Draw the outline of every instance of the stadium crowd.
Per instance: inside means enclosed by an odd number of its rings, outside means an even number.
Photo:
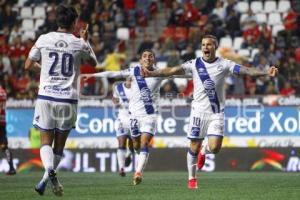
[[[97,71],[109,70],[116,71],[126,68],[130,62],[136,62],[140,53],[144,49],[152,49],[155,53],[158,62],[165,62],[168,67],[173,67],[196,57],[200,48],[200,42],[203,34],[211,34],[216,36],[220,41],[219,55],[249,67],[266,68],[271,65],[279,66],[279,74],[278,78],[269,79],[262,77],[254,79],[250,77],[238,78],[233,76],[227,78],[226,84],[227,95],[249,95],[272,94],[291,95],[300,94],[300,5],[296,0],[288,1],[290,7],[285,11],[266,11],[267,7],[260,10],[251,10],[252,0],[244,1],[248,6],[246,10],[241,7],[241,1],[233,0],[144,0],[98,0],[94,1],[88,0],[69,0],[65,1],[57,0],[0,0],[0,77],[4,82],[9,98],[20,99],[36,99],[39,74],[38,70],[24,71],[24,62],[35,40],[39,35],[56,29],[54,8],[61,2],[73,4],[80,13],[76,34],[87,23],[89,24],[90,42],[100,64],[97,68],[82,64],[81,73],[93,73]],[[161,94],[171,97],[179,93],[184,96],[190,96],[193,86],[191,80],[167,80],[161,88]],[[100,94],[103,89],[100,80],[91,78],[83,83],[83,94]],[[129,38],[126,42],[117,36],[118,28],[125,28],[129,31]],[[273,17],[269,17],[273,13],[277,13],[281,20],[277,24],[270,22]],[[150,24],[155,24],[158,34],[146,32]],[[166,23],[164,27],[158,27],[158,16],[162,17]],[[239,38],[240,43],[235,50],[234,45]],[[133,56],[129,57],[128,52],[134,50]],[[135,44],[139,37],[144,39]],[[282,27],[275,31],[278,24]],[[275,1],[277,6],[281,1]],[[267,2],[260,1],[262,5]],[[269,18],[264,20],[264,16]]]

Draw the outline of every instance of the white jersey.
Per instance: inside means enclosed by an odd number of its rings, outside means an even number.
[[[119,83],[115,85],[113,89],[113,97],[119,99],[120,108],[118,110],[118,118],[129,118],[129,99],[131,95],[131,91],[130,88],[125,87],[125,84],[123,83]]]
[[[210,63],[206,62],[201,58],[197,58],[186,62],[181,65],[187,75],[192,73],[193,79],[194,88],[193,95],[193,105],[198,111],[206,113],[219,113],[224,111],[225,103],[225,94],[224,90],[225,82],[225,77],[230,73],[239,74],[240,68],[241,66],[229,60],[221,58],[217,58],[214,62]]]
[[[151,115],[152,114],[157,114],[158,112],[157,104],[157,100],[159,97],[159,88],[161,83],[163,79],[159,77],[151,77],[145,78],[141,76],[141,68],[140,66],[136,66],[119,72],[122,77],[126,77],[130,76],[132,77],[131,88],[131,93],[129,101],[129,109],[131,113],[134,117]]]
[[[77,80],[81,62],[90,57],[90,49],[88,44],[83,39],[77,38],[72,34],[59,32],[52,32],[40,36],[31,50],[28,57],[32,60],[37,61],[41,60],[41,66],[40,85],[38,95],[38,99],[43,99],[52,101],[73,103],[77,103],[78,94],[77,87]]]

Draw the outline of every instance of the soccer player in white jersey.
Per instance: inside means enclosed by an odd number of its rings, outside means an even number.
[[[135,172],[133,179],[133,184],[135,185],[139,184],[142,180],[142,174],[147,162],[149,155],[149,145],[152,138],[155,134],[156,130],[157,118],[157,113],[158,113],[156,101],[159,95],[159,89],[162,79],[163,78],[144,78],[141,74],[142,69],[154,70],[156,69],[155,62],[155,55],[152,50],[147,49],[142,52],[139,62],[139,65],[133,67],[126,70],[116,72],[111,71],[107,71],[99,73],[88,75],[86,77],[92,76],[114,78],[121,77],[125,78],[130,76],[132,78],[131,89],[131,96],[129,100],[129,110],[131,113],[131,134],[134,148],[138,156],[137,166]]]
[[[202,40],[202,50],[203,56],[186,62],[180,66],[171,68],[166,68],[155,71],[144,69],[142,73],[145,77],[168,77],[174,75],[192,74],[194,86],[193,99],[194,97],[191,107],[189,130],[188,135],[188,139],[190,139],[190,148],[187,154],[188,182],[188,187],[195,190],[198,186],[196,176],[196,165],[201,169],[204,165],[206,153],[218,153],[221,148],[224,131],[224,116],[225,96],[224,92],[225,78],[229,73],[239,75],[245,74],[253,76],[263,76],[267,75],[273,77],[278,73],[277,67],[271,66],[268,70],[264,71],[254,67],[250,68],[239,65],[229,60],[224,59],[220,57],[216,57],[216,51],[218,44],[216,37],[212,35],[205,35]],[[207,136],[209,142],[200,149],[203,139]],[[197,164],[197,156],[199,161]]]
[[[33,46],[25,63],[25,69],[29,69],[32,66],[41,66],[40,85],[34,113],[33,125],[39,129],[41,134],[41,141],[40,156],[45,169],[45,173],[41,181],[36,185],[35,190],[42,196],[49,178],[51,184],[53,193],[58,196],[63,196],[63,188],[57,178],[55,170],[61,159],[66,140],[71,129],[74,128],[77,112],[77,101],[78,97],[77,84],[77,80],[79,72],[79,68],[82,61],[90,62],[92,65],[96,65],[96,59],[91,48],[87,41],[88,37],[87,30],[82,30],[80,34],[81,38],[77,38],[72,34],[76,24],[78,15],[76,11],[73,7],[61,4],[57,8],[56,13],[57,31],[41,35]]]
[[[118,107],[118,113],[117,120],[116,135],[118,140],[117,161],[118,159],[119,172],[120,176],[124,177],[126,175],[125,172],[125,167],[129,166],[131,162],[131,156],[133,152],[133,146],[130,133],[130,114],[128,106],[129,106],[130,91],[131,83],[131,78],[127,78],[125,82],[118,82],[114,84],[113,89],[113,96],[112,100],[114,104]],[[127,142],[128,141],[129,148],[127,151]]]

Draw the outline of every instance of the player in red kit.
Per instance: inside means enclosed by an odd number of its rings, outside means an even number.
[[[16,171],[13,165],[13,159],[12,154],[9,149],[8,147],[8,143],[6,133],[6,122],[5,118],[6,102],[6,92],[3,87],[3,85],[0,81],[0,149],[5,153],[9,166],[9,171],[5,174],[9,175],[13,175],[16,174]]]

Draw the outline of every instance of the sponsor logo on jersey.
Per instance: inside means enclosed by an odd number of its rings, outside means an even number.
[[[56,45],[55,46],[59,48],[67,48],[68,46],[67,42],[63,41],[64,40],[60,40],[54,44]]]
[[[208,74],[204,68],[198,68],[198,72],[199,74],[204,76],[207,75],[208,75]]]
[[[140,91],[141,97],[142,100],[147,101],[149,100],[151,96],[150,97],[151,92],[149,88],[144,87],[144,89],[143,87]]]
[[[203,84],[204,88],[207,90],[211,90],[215,89],[215,83],[210,79],[208,79],[204,81]]]

